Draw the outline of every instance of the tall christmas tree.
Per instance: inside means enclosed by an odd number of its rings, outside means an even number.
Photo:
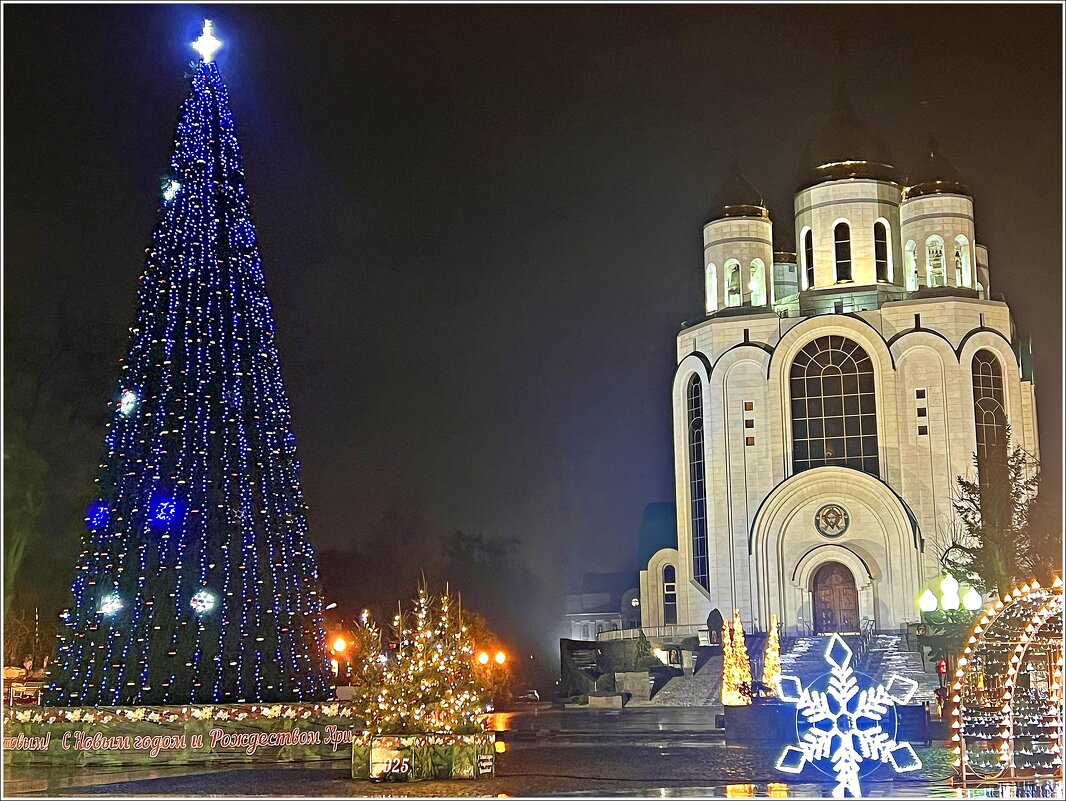
[[[239,149],[224,82],[212,57],[219,44],[208,21],[195,47],[201,55],[180,112],[170,172],[163,185],[159,216],[140,281],[136,318],[115,391],[99,474],[97,501],[88,509],[83,543],[47,702],[56,705],[92,705],[319,700],[331,695],[316,564],[309,540],[289,405],[282,379],[271,306],[267,294]]]

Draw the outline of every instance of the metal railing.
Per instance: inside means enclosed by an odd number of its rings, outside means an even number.
[[[705,631],[706,627],[699,624],[677,624],[654,627],[642,627],[626,629],[605,631],[597,634],[596,641],[610,641],[632,639],[638,639],[642,631],[647,638],[655,638],[698,636],[700,631]]]
[[[859,662],[863,659],[868,651],[875,632],[875,627],[874,620],[870,618],[863,618],[860,623],[860,638],[854,656],[854,661]]]

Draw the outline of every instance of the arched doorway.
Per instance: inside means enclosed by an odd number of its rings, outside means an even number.
[[[827,562],[818,569],[814,576],[812,592],[815,631],[819,633],[847,633],[859,631],[858,595],[854,578],[850,570],[839,562]]]

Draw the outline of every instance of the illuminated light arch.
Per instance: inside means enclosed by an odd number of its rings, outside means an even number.
[[[1041,587],[1037,581],[1018,586],[986,608],[978,620],[958,662],[952,688],[951,745],[955,754],[954,766],[964,777],[1007,778],[1063,777],[1063,728],[1062,689],[1063,654],[1063,597],[1061,580],[1057,578],[1051,588]]]

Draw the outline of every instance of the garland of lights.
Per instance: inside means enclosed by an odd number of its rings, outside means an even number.
[[[953,765],[962,775],[1026,777],[1062,776],[1063,711],[1061,702],[1063,651],[1061,631],[1063,609],[1061,580],[1056,578],[1051,588],[1042,588],[1037,580],[1014,588],[988,607],[977,622],[959,661],[952,686],[952,745],[956,757]],[[1046,699],[1033,687],[1033,652],[1039,657],[1042,651],[1048,666],[1048,686]],[[1018,680],[1022,673],[1029,673],[1025,689]],[[1057,616],[1058,626],[1047,626]],[[1052,633],[1041,633],[1049,627]]]
[[[211,58],[221,45],[208,21],[196,46],[201,55],[180,113],[169,174],[161,184],[159,216],[140,281],[136,318],[111,405],[95,500],[87,511],[85,535],[46,702],[61,706],[322,700],[331,697],[316,561],[310,544],[289,403],[283,383],[274,326],[234,123],[223,78]]]

